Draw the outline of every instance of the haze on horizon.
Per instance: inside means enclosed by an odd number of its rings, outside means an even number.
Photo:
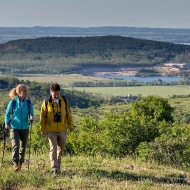
[[[0,0],[0,27],[26,27],[41,26],[48,27],[46,26],[69,27],[89,27],[112,26],[141,27],[158,28],[190,28],[190,13],[189,15],[190,0],[66,0],[21,0]]]

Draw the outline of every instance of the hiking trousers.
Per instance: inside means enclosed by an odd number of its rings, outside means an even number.
[[[61,161],[61,157],[64,152],[64,149],[66,141],[67,132],[65,129],[64,131],[58,132],[56,132],[48,131],[48,138],[50,146],[50,151],[49,151],[51,166],[52,170],[54,168],[56,168],[60,169]]]
[[[10,135],[12,146],[12,160],[15,165],[19,165],[18,164],[22,165],[22,162],[23,164],[25,158],[25,154],[27,143],[28,138],[29,134],[29,129],[19,130],[21,129],[10,129]]]

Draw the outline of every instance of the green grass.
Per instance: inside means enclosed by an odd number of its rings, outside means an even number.
[[[16,77],[20,80],[26,80],[40,82],[47,82],[51,83],[54,82],[58,82],[60,85],[68,87],[74,82],[80,81],[85,82],[91,81],[95,81],[110,80],[108,79],[100,78],[96,78],[89,76],[85,76],[77,74],[65,74],[63,75],[29,75],[20,77]]]
[[[0,176],[0,188],[3,189],[32,189],[83,189],[111,189],[127,189],[131,190],[142,189],[162,190],[169,189],[190,189],[189,182],[190,184],[190,176],[188,172],[168,166],[160,166],[153,163],[145,163],[137,159],[135,160],[126,157],[121,159],[117,158],[97,156],[93,157],[83,156],[71,156],[67,155],[62,158],[62,171],[58,176],[51,173],[48,154],[40,155],[31,155],[29,172],[26,164],[24,165],[21,172],[17,173],[13,173],[13,167],[10,161],[10,153],[6,153],[5,162],[1,165]]]
[[[153,95],[157,95],[166,98],[168,98],[168,96],[177,95],[186,95],[190,94],[190,86],[185,85],[183,86],[178,85],[176,86],[151,86],[131,87],[76,87],[72,88],[71,86],[72,82],[81,81],[87,82],[89,81],[93,81],[108,80],[110,79],[97,78],[88,76],[78,75],[72,74],[74,75],[33,75],[25,77],[18,77],[20,81],[21,80],[25,80],[41,82],[57,82],[65,88],[68,89],[74,89],[76,90],[88,92],[96,94],[101,94],[104,96],[110,95],[115,96],[127,96],[128,94],[137,95],[141,94],[142,96]]]
[[[144,98],[144,96],[153,95],[157,95],[166,98],[169,96],[176,95],[189,95],[190,93],[190,86],[143,86],[139,87],[78,87],[72,88],[79,91],[91,92],[90,93],[106,95],[121,96],[127,96],[130,94],[134,95],[138,95],[141,94]]]

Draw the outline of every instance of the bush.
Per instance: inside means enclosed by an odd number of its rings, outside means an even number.
[[[153,160],[160,164],[170,165],[178,167],[188,167],[190,162],[190,125],[186,126],[175,126],[171,128],[171,130],[166,133],[164,133],[159,137],[154,140],[154,141],[149,143],[145,142],[140,144],[138,148],[139,157],[146,161],[150,161]]]
[[[80,124],[79,125],[73,132],[68,135],[66,148],[67,152],[72,152],[75,154],[81,154],[94,155],[99,152],[100,140],[100,133],[101,133],[98,122],[91,117],[87,117],[82,119]]]
[[[31,149],[36,155],[44,153],[45,151],[49,151],[49,145],[48,138],[44,137],[42,137],[40,130],[40,126],[41,125],[37,124],[32,127],[31,139],[32,137],[31,145]],[[28,142],[28,146],[29,144],[31,142]]]

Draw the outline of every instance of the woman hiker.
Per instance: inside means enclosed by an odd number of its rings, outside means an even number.
[[[10,135],[12,146],[12,160],[14,164],[14,168],[15,172],[21,170],[22,163],[24,163],[25,153],[28,138],[29,134],[29,120],[31,123],[34,119],[34,111],[33,106],[30,100],[26,98],[27,94],[27,89],[25,85],[24,84],[20,84],[15,88],[14,88],[10,91],[9,95],[12,100],[9,103],[6,110],[5,119],[5,128],[10,130]]]

